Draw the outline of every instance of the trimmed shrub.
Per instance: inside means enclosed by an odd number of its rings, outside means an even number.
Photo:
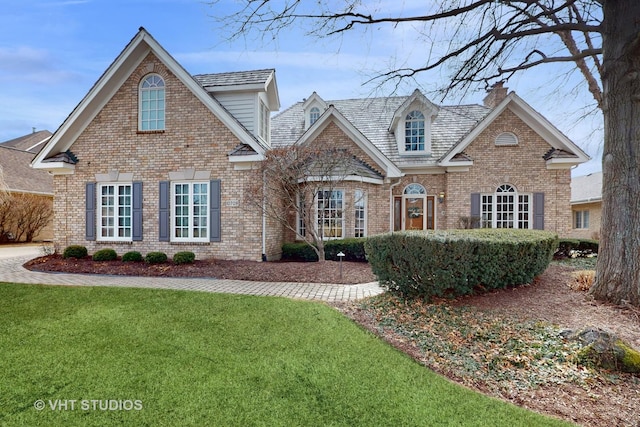
[[[141,253],[137,251],[132,251],[125,253],[122,257],[122,261],[125,262],[142,262],[144,259]]]
[[[325,241],[325,260],[339,261],[338,253],[342,251],[345,255],[342,261],[355,261],[366,262],[366,256],[364,248],[364,243],[367,238],[349,238],[345,239]],[[282,247],[282,259],[286,260],[312,262],[318,261],[318,257],[313,249],[309,244],[302,242],[296,242],[294,243],[285,243]]]
[[[556,258],[583,257],[597,255],[599,247],[599,243],[597,240],[585,239],[570,239],[564,238],[559,240],[558,247],[555,252],[554,257]]]
[[[74,258],[79,259],[84,258],[88,256],[88,252],[86,247],[79,245],[69,245],[63,252],[63,258]]]
[[[353,261],[366,262],[367,260],[364,245],[366,238],[349,238],[345,239],[327,241],[325,244],[325,259],[330,260],[339,260],[338,253],[341,252],[345,254],[343,258],[344,261]]]
[[[493,289],[529,283],[546,269],[557,246],[557,236],[549,232],[529,230],[502,230],[474,229],[464,230],[389,233],[370,237],[365,243],[367,258],[381,285],[406,297],[423,297],[428,300],[434,297],[453,297],[471,293],[477,289]]]
[[[285,260],[296,261],[313,262],[318,261],[317,255],[313,249],[309,244],[302,242],[296,242],[294,243],[287,243],[283,244],[282,249],[282,259]]]
[[[190,264],[194,262],[196,257],[194,253],[189,251],[184,251],[180,252],[177,252],[173,257],[173,262],[176,264]]]
[[[109,248],[105,248],[95,252],[92,257],[93,261],[112,261],[117,259],[117,254],[115,250]]]
[[[162,252],[149,252],[145,257],[144,259],[146,263],[151,264],[160,264],[166,262],[168,258],[166,254]]]

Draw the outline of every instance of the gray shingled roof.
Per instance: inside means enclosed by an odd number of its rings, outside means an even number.
[[[451,147],[457,143],[490,112],[489,108],[479,105],[441,106],[437,116],[432,126],[432,151],[430,155],[416,156],[400,156],[394,134],[389,131],[394,112],[410,97],[406,96],[326,101],[326,105],[332,105],[387,157],[399,167],[415,166],[419,165],[426,166],[434,165]],[[300,138],[304,132],[304,118],[303,103],[299,102],[272,118],[272,131],[271,140],[274,147],[286,146],[292,144]]]
[[[51,132],[47,130],[43,130],[41,131],[35,131],[30,134],[0,143],[0,146],[15,148],[19,150],[26,151],[36,154],[42,149],[51,136]]]
[[[34,153],[15,149],[10,147],[6,147],[0,144],[0,164],[6,184],[11,192],[19,192],[36,193],[53,195],[53,177],[45,171],[31,168],[30,165],[31,161],[34,157]]]
[[[262,70],[241,71],[235,72],[230,72],[211,74],[204,74],[194,75],[193,78],[200,84],[205,87],[226,86],[256,84],[264,84],[273,73],[275,69],[264,69]]]
[[[601,201],[602,199],[602,172],[596,172],[585,176],[573,177],[571,181],[571,203],[585,203]]]

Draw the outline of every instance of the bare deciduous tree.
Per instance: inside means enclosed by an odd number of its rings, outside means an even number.
[[[353,173],[352,168],[354,156],[346,150],[340,148],[303,146],[294,145],[290,147],[274,149],[267,152],[265,161],[260,162],[259,169],[263,177],[263,182],[257,182],[249,189],[247,201],[258,207],[269,218],[276,221],[286,229],[295,234],[296,238],[307,243],[313,248],[321,262],[325,260],[324,243],[326,239],[345,237],[340,235],[345,219],[345,213],[349,206],[343,198],[338,198],[337,193],[345,179]]]
[[[231,38],[255,34],[274,39],[291,26],[300,24],[310,36],[321,37],[346,33],[363,27],[402,26],[409,29],[416,42],[425,44],[422,66],[391,69],[379,75],[378,80],[389,81],[406,79],[423,72],[447,66],[452,72],[450,80],[443,84],[444,93],[507,80],[514,75],[547,64],[569,64],[583,75],[587,87],[604,116],[603,179],[601,238],[596,280],[591,292],[597,299],[640,306],[640,156],[640,39],[639,32],[640,2],[633,0],[445,0],[438,2],[424,2],[424,13],[412,16],[388,15],[373,2],[322,0],[307,3],[296,0],[246,0],[238,2],[240,8],[230,15],[223,13],[217,14]]]

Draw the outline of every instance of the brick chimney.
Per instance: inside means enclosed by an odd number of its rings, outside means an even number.
[[[507,97],[508,88],[502,86],[504,82],[501,81],[494,84],[489,91],[487,95],[483,100],[484,106],[490,108],[494,108],[502,101]]]

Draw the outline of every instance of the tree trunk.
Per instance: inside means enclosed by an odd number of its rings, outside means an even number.
[[[596,279],[591,292],[596,299],[619,304],[628,303],[640,307],[640,0],[608,0],[603,2],[604,21],[603,26],[603,61],[604,127],[602,217],[599,253],[597,265]]]

